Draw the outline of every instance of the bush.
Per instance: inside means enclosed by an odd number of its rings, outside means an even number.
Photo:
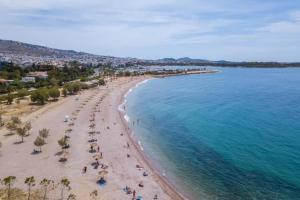
[[[105,85],[105,83],[104,79],[99,79],[98,82],[99,85]]]
[[[27,90],[23,88],[24,89],[19,90],[17,94],[18,97],[21,98],[22,98],[29,95],[29,94],[28,90]]]
[[[5,97],[7,105],[13,104],[12,103],[14,99],[14,96],[11,94],[6,95],[6,99]]]
[[[72,94],[70,95],[76,94],[80,91],[81,87],[81,84],[77,82],[73,82],[75,83],[68,83],[64,85],[64,89],[70,94]]]
[[[62,91],[63,96],[66,97],[67,95],[67,90],[64,88]]]
[[[49,96],[55,100],[57,100],[60,96],[60,92],[58,88],[57,87],[53,87],[48,90]]]
[[[49,96],[48,90],[44,88],[40,88],[42,89],[35,90],[31,95],[31,100],[32,102],[36,102],[43,105],[48,100]]]

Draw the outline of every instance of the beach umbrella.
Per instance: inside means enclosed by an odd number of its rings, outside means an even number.
[[[91,146],[97,147],[99,145],[96,143],[92,143]]]
[[[100,170],[98,174],[102,177],[108,174],[108,171],[106,170],[101,170],[101,172]]]
[[[95,155],[94,154],[93,159],[98,160],[102,159],[103,157],[100,155]]]
[[[67,132],[65,133],[70,132],[72,131],[72,129],[68,129],[64,131]]]

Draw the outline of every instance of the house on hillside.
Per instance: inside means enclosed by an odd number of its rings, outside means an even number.
[[[37,71],[35,72],[29,72],[26,77],[23,77],[21,81],[26,83],[33,82],[33,83],[36,82],[36,79],[44,79],[48,78],[48,76],[47,72],[41,71]]]
[[[1,79],[0,80],[0,84],[6,84],[6,85],[12,82],[13,82],[13,80]]]
[[[48,78],[48,76],[47,72],[41,71],[37,71],[35,72],[29,72],[27,76],[30,77],[36,77],[34,78],[44,79]]]
[[[35,77],[27,76],[25,77],[23,77],[21,81],[22,82],[27,83],[31,83],[29,82],[34,83],[35,83],[36,79]]]

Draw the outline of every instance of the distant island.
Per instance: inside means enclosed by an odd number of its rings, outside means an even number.
[[[51,48],[14,41],[8,40],[0,40],[0,62],[12,62],[20,65],[29,66],[35,63],[42,64],[48,64],[58,66],[62,66],[67,63],[73,61],[92,66],[103,65],[110,65],[114,67],[121,67],[144,66],[209,66],[232,67],[300,67],[300,62],[290,62],[292,63],[284,62],[235,62],[222,60],[218,61],[213,61],[202,59],[194,59],[186,57],[177,59],[173,58],[166,58],[153,60],[134,58],[124,58],[109,56],[96,55],[83,52],[78,52],[71,50],[63,50]]]

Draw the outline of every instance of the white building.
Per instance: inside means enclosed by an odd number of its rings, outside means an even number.
[[[35,80],[35,77],[27,76],[25,77],[23,77],[21,81],[27,83],[29,82],[33,82],[34,84]]]

